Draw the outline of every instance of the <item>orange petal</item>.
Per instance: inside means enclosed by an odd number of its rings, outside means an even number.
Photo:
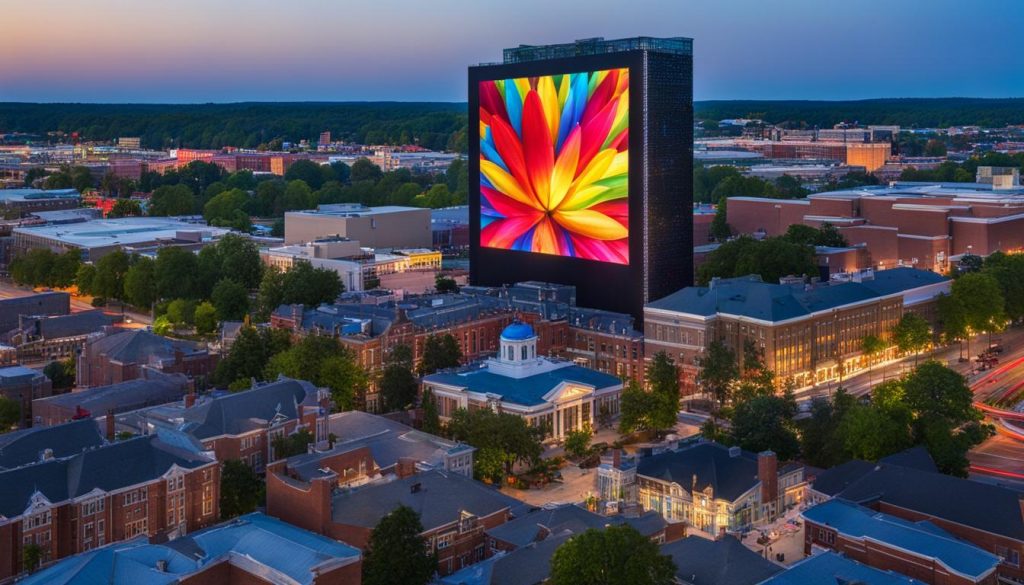
[[[628,230],[620,223],[613,218],[592,210],[567,211],[559,210],[553,214],[552,218],[567,230],[575,234],[599,240],[616,240],[628,237]]]

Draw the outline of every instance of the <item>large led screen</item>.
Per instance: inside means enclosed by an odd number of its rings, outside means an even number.
[[[629,68],[479,82],[480,136],[480,246],[629,265],[628,157],[629,115]]]

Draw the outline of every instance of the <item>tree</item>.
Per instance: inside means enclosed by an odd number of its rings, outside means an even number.
[[[363,585],[425,585],[430,582],[437,568],[437,561],[422,535],[424,529],[417,513],[407,506],[401,505],[382,518],[371,533],[364,556],[362,581]]]
[[[715,215],[709,229],[712,236],[717,242],[725,242],[732,234],[732,230],[727,221],[727,199],[723,199],[718,202]]]
[[[43,550],[39,544],[33,543],[25,544],[22,550],[22,561],[23,569],[28,572],[31,573],[38,569],[43,559]]]
[[[63,390],[69,389],[75,384],[76,376],[76,365],[75,358],[72,357],[67,359],[58,361],[52,361],[44,367],[43,373],[51,380],[53,388]]]
[[[216,331],[218,322],[217,315],[217,309],[209,301],[204,301],[197,306],[194,313],[194,320],[197,333],[201,335],[208,335]]]
[[[440,435],[442,431],[436,400],[431,389],[427,387],[422,394],[421,401],[423,412],[422,430],[427,433],[435,435]]]
[[[225,386],[240,380],[247,384],[252,379],[262,380],[270,357],[288,349],[292,343],[288,330],[272,328],[256,329],[250,326],[243,326],[227,354],[218,363],[214,378],[218,384]]]
[[[871,461],[899,452],[911,446],[912,442],[909,428],[903,420],[893,416],[891,412],[874,404],[865,405],[857,404],[841,419],[837,435],[841,439],[843,449],[853,458]]]
[[[66,288],[75,284],[75,280],[78,271],[81,266],[81,252],[76,249],[70,249],[61,254],[56,256],[50,275],[49,284],[54,287],[61,288]]]
[[[166,185],[156,188],[153,192],[150,199],[149,212],[151,216],[171,216],[188,215],[195,212],[195,196],[191,189],[184,185]]]
[[[264,499],[265,495],[265,485],[263,481],[250,466],[238,459],[229,459],[223,463],[221,471],[220,500],[220,517],[225,520],[255,511]]]
[[[336,407],[340,409],[350,408],[354,405],[355,397],[364,394],[368,384],[368,378],[364,370],[356,363],[354,354],[349,350],[341,346],[336,338],[316,335],[307,335],[300,342],[268,358],[265,377],[271,379],[281,374],[291,378],[306,380],[330,389]]]
[[[646,391],[638,384],[634,380],[630,380],[628,384],[621,394],[620,403],[619,433],[628,434],[639,431],[652,430],[656,428],[651,419],[651,413],[657,409],[657,399],[653,394]]]
[[[951,294],[963,307],[967,325],[974,331],[988,333],[999,331],[1005,326],[1007,319],[1005,311],[1005,303],[999,283],[991,274],[980,272],[972,272],[961,276],[953,281],[951,288]]]
[[[796,413],[796,400],[790,392],[783,396],[758,396],[737,405],[732,417],[732,435],[736,443],[746,450],[757,452],[768,450],[774,451],[781,460],[790,460],[796,458],[800,450],[800,443],[792,420]]]
[[[212,305],[216,310],[216,316],[220,319],[226,321],[234,321],[243,319],[248,311],[249,307],[249,294],[247,289],[241,284],[230,278],[223,278],[214,286],[211,296]]]
[[[300,180],[307,184],[310,188],[315,190],[320,189],[324,182],[324,173],[320,164],[310,160],[297,160],[290,165],[284,175],[285,181],[290,182]],[[330,170],[330,167],[323,167],[326,168]]]
[[[846,413],[856,405],[856,399],[841,387],[830,398],[818,397],[811,400],[810,417],[803,421],[801,431],[801,453],[806,462],[816,467],[829,468],[844,462],[849,458],[842,441],[838,434],[838,428]]]
[[[917,354],[931,342],[931,331],[928,322],[922,317],[915,313],[905,313],[892,330],[893,340],[898,349],[903,353],[914,353],[916,362]]]
[[[540,441],[540,428],[530,427],[523,417],[507,413],[496,413],[490,409],[480,409],[471,411],[459,409],[454,412],[448,425],[448,429],[453,438],[467,443],[481,450],[488,449],[494,450],[493,455],[502,457],[504,475],[511,475],[516,462],[532,463],[538,460],[543,450]],[[501,475],[484,475],[482,467],[474,467],[474,473],[477,478],[496,482],[501,480]]]
[[[0,433],[7,432],[17,425],[21,420],[20,405],[19,401],[0,395]]]
[[[219,193],[211,198],[203,207],[203,218],[211,225],[231,225],[236,219],[236,212],[244,209],[248,201],[249,197],[245,192],[239,189],[231,189]]]
[[[162,336],[166,336],[172,333],[174,327],[170,320],[165,315],[161,315],[153,321],[152,329],[155,334]]]
[[[323,303],[333,302],[345,290],[336,272],[330,269],[322,268],[314,268],[310,263],[303,261],[297,261],[287,272],[283,273],[280,283],[280,304],[301,304],[311,307],[315,307]],[[274,305],[271,310],[278,306]]]
[[[672,361],[665,352],[657,352],[646,371],[648,385],[654,398],[653,404],[654,408],[649,412],[650,422],[655,429],[661,430],[674,428],[677,422],[680,395],[679,384],[679,368]]]
[[[383,173],[379,167],[366,158],[360,158],[352,163],[350,173],[350,181],[354,183],[362,181],[371,181],[375,183],[379,181],[383,178]]]
[[[381,396],[381,407],[384,412],[390,412],[407,408],[415,401],[417,389],[417,382],[412,370],[412,351],[407,345],[398,345],[392,348],[391,353],[387,356],[385,366],[378,384],[378,389]]]
[[[1024,255],[1016,254],[1009,255],[1001,252],[995,252],[987,257],[984,262],[983,271],[993,276],[999,283],[1005,303],[1005,310],[1008,320],[1019,321],[1024,318]]]
[[[76,285],[80,293],[87,294],[91,294],[93,291],[93,285],[96,275],[96,267],[91,264],[82,264],[76,272],[75,279]]]
[[[196,307],[195,303],[190,300],[184,299],[175,299],[168,304],[166,310],[165,315],[170,323],[176,327],[181,327],[193,324],[194,320],[194,315]]]
[[[141,205],[138,200],[128,199],[118,199],[107,214],[107,218],[137,217],[143,215]]]
[[[784,237],[772,237],[760,240],[744,235],[724,243],[708,255],[705,261],[698,269],[698,283],[707,284],[715,277],[725,278],[745,276],[752,274],[759,275],[764,282],[778,282],[782,276],[817,274],[818,268],[815,259],[813,246],[793,242]]]
[[[871,372],[876,356],[886,349],[886,344],[878,335],[868,334],[861,339],[861,352],[866,357],[868,365],[869,385],[871,385]]]
[[[424,344],[423,356],[418,367],[419,375],[426,375],[434,373],[439,370],[456,367],[460,364],[462,356],[457,340],[450,334],[428,336]]]
[[[621,524],[606,527],[602,530],[591,529],[570,538],[556,549],[550,561],[550,585],[670,585],[675,582],[676,567],[670,556],[660,554],[658,545],[629,525]]]
[[[459,288],[456,282],[453,278],[438,274],[435,278],[435,290],[439,293],[458,293]]]
[[[584,425],[584,427],[576,430],[570,431],[566,436],[564,442],[564,449],[566,453],[576,458],[581,458],[587,455],[590,450],[590,442],[592,438],[592,432],[589,425]]]
[[[124,299],[124,278],[130,266],[130,257],[123,250],[115,250],[105,255],[96,262],[96,271],[90,286],[92,293],[98,296],[120,299]]]
[[[139,256],[134,258],[124,277],[124,300],[137,307],[147,308],[153,305],[157,297],[155,278],[156,265],[154,260],[145,256]]]
[[[740,374],[735,352],[719,341],[713,341],[708,347],[707,354],[700,359],[700,381],[703,389],[715,399],[720,411],[731,398],[731,390]]]
[[[288,181],[285,189],[283,197],[278,199],[275,211],[279,209],[282,214],[288,211],[310,209],[316,206],[315,194],[309,185],[305,181],[299,180]]]
[[[198,260],[195,254],[185,248],[173,246],[159,248],[155,263],[156,289],[158,298],[169,299],[186,299],[195,297]]]
[[[275,460],[282,459],[286,459],[293,456],[303,454],[307,452],[309,444],[313,442],[314,438],[308,429],[302,429],[289,435],[275,438],[271,443],[273,450]]]

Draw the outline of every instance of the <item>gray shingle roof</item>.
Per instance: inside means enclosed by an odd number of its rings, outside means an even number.
[[[332,502],[332,517],[334,522],[369,528],[375,527],[381,518],[401,505],[408,506],[419,514],[425,530],[429,530],[457,520],[463,510],[479,517],[487,516],[503,509],[512,509],[522,505],[518,500],[504,495],[495,489],[459,474],[449,473],[435,470],[384,483],[364,487],[336,495]],[[419,484],[419,491],[413,492],[413,484]]]
[[[61,458],[79,453],[84,450],[104,444],[104,438],[96,422],[91,418],[48,427],[35,427],[4,434],[0,434],[0,470],[9,469],[37,462],[45,449],[51,449],[54,458]]]
[[[142,329],[138,329],[111,334],[94,341],[89,347],[90,353],[97,355],[101,354],[125,364],[147,362],[152,355],[160,358],[173,357],[176,350],[186,355],[202,353],[206,350],[198,344],[186,341],[166,338]]]
[[[747,547],[734,537],[728,536],[715,540],[694,536],[689,537],[662,545],[660,553],[671,556],[677,568],[676,576],[684,582],[699,585],[754,585],[779,573],[782,569]]]
[[[84,495],[95,489],[109,491],[159,478],[174,465],[184,468],[194,468],[212,462],[203,456],[170,447],[154,436],[135,438],[84,451],[71,456],[0,472],[0,484],[6,487],[0,491],[0,516],[16,517],[25,511],[34,492],[38,491],[54,503]]]
[[[182,398],[188,387],[188,378],[182,374],[163,374],[145,367],[143,371],[145,377],[105,386],[98,386],[79,391],[38,399],[33,403],[57,405],[69,409],[80,407],[87,411],[93,416],[101,416],[112,410],[116,413],[125,412],[149,406],[168,403]]]
[[[873,280],[825,284],[807,289],[802,286],[764,283],[755,275],[721,280],[708,287],[687,287],[646,305],[651,308],[703,316],[710,316],[720,313],[776,322],[794,318],[927,285],[945,281],[946,277],[927,271],[908,268],[875,271]]]
[[[652,536],[664,530],[666,522],[660,514],[652,511],[637,517],[626,518],[622,516],[601,516],[574,504],[567,504],[548,508],[536,509],[496,527],[486,531],[489,536],[520,548],[549,535],[567,531],[577,534],[584,532],[588,529],[601,529],[610,525],[628,524],[646,536]]]
[[[935,473],[940,472],[926,447],[920,445],[880,459],[878,463],[884,463]]]
[[[729,448],[718,444],[709,442],[697,444],[677,451],[671,451],[639,459],[636,474],[669,482],[673,482],[688,490],[692,488],[693,478],[697,480],[696,488],[700,491],[709,486],[713,489],[714,497],[733,501],[760,483],[757,477],[757,456],[751,452],[739,450],[739,454],[731,457]]]
[[[562,532],[540,542],[533,543],[509,553],[503,553],[460,570],[439,580],[444,585],[536,585],[544,582],[550,575],[550,561],[556,549],[572,536],[572,532]]]
[[[96,310],[79,312],[67,315],[47,316],[27,322],[26,317],[22,317],[22,325],[31,329],[30,334],[46,339],[57,339],[82,336],[100,330],[104,327],[111,325],[114,321],[113,317],[107,315],[101,310]]]
[[[851,460],[826,470],[817,475],[811,484],[814,490],[828,496],[835,496],[851,484],[859,480],[874,469],[876,464],[860,460]]]
[[[276,381],[244,391],[220,396],[199,403],[183,412],[184,422],[181,429],[200,439],[224,435],[236,435],[260,428],[264,428],[278,413],[287,419],[298,418],[300,404],[315,404],[316,387],[309,382],[283,378]]]

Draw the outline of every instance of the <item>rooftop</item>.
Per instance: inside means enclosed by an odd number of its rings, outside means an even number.
[[[773,322],[783,321],[907,291],[922,287],[949,281],[946,277],[930,271],[902,267],[888,270],[875,271],[872,279],[865,279],[860,282],[831,282],[812,286],[765,283],[757,275],[719,280],[706,287],[700,286],[688,287],[647,304],[648,308],[709,317],[721,314],[740,316]]]
[[[145,367],[142,371],[143,377],[105,386],[98,386],[35,400],[34,404],[56,405],[68,409],[82,408],[85,412],[85,416],[102,416],[110,410],[117,412],[123,412],[153,405],[169,403],[181,398],[188,387],[188,378],[183,374],[165,374]]]
[[[692,55],[693,39],[683,37],[658,38],[648,37],[636,37],[612,40],[606,40],[600,37],[577,40],[571,43],[543,45],[521,45],[515,48],[503,49],[504,64],[529,62],[550,59],[575,57],[589,55],[609,54],[641,50],[679,55]]]
[[[921,582],[891,571],[884,571],[861,564],[833,552],[825,552],[807,558],[793,565],[786,570],[765,581],[760,585],[835,585],[844,583],[866,585],[924,585]]]
[[[637,462],[637,474],[667,482],[675,483],[687,490],[695,487],[698,492],[711,487],[715,498],[733,501],[760,484],[757,474],[758,466],[756,454],[736,448],[731,448],[712,442],[703,442],[678,450],[642,458]],[[697,486],[692,486],[695,479]]]
[[[931,524],[924,526],[917,524],[837,499],[833,499],[804,511],[801,515],[809,521],[834,528],[842,535],[855,539],[873,541],[926,558],[933,559],[950,571],[973,580],[979,580],[994,571],[1000,562],[1000,558],[977,547],[959,540]]]
[[[186,356],[205,353],[206,349],[197,343],[163,337],[143,329],[136,329],[125,331],[117,332],[98,339],[89,344],[88,351],[93,355],[104,355],[109,359],[118,361],[125,364],[138,363],[152,363],[154,359],[162,359],[173,358],[178,351]]]
[[[30,188],[21,188],[17,189],[0,189],[0,204],[8,202],[24,202],[34,200],[73,199],[77,199],[81,197],[79,191],[75,189],[57,189],[49,190]]]
[[[541,583],[550,577],[550,561],[558,547],[572,536],[571,532],[565,531],[554,535],[542,541],[532,543],[508,553],[500,552],[493,556],[440,579],[441,585],[520,585]]]
[[[46,427],[34,427],[0,434],[0,471],[40,462],[44,453],[48,448],[53,458],[61,458],[78,454],[85,450],[103,445],[105,441],[95,420],[87,419]]]
[[[565,382],[591,387],[598,390],[623,384],[621,380],[613,375],[566,363],[561,367],[524,377],[514,378],[496,373],[480,367],[470,367],[454,372],[437,373],[424,377],[424,382],[435,383],[460,388],[465,388],[475,393],[500,395],[503,401],[526,406],[536,406],[544,403],[544,396]]]
[[[747,547],[734,537],[728,535],[716,541],[694,535],[686,538],[665,544],[661,548],[662,554],[671,556],[677,568],[676,577],[683,582],[698,585],[755,585],[780,572],[781,568]]]
[[[383,206],[369,207],[356,203],[341,203],[337,204],[322,204],[318,206],[316,210],[305,210],[288,212],[289,215],[308,215],[331,216],[343,218],[348,217],[358,217],[396,213],[407,212],[419,212],[430,213],[430,210],[416,207],[400,206]]]
[[[550,534],[555,534],[565,531],[578,534],[590,529],[601,529],[610,525],[629,524],[646,536],[653,536],[665,529],[666,523],[662,516],[656,512],[650,511],[639,517],[631,518],[620,516],[603,516],[589,511],[575,504],[564,504],[534,510],[486,531],[488,536],[518,547],[522,547],[545,538]]]
[[[14,228],[13,233],[40,237],[87,249],[108,247],[117,245],[128,246],[152,243],[158,241],[173,241],[179,239],[179,232],[200,233],[203,239],[215,239],[231,231],[229,229],[189,223],[170,217],[131,217],[112,219],[97,219],[75,223]]]
[[[334,540],[296,527],[260,513],[252,513],[162,544],[148,544],[144,538],[114,544],[64,559],[20,582],[29,585],[59,583],[70,585],[134,585],[138,583],[170,584],[225,561],[270,582],[309,585],[315,581],[319,573],[357,561],[361,555],[357,549]],[[157,564],[162,561],[166,564],[165,570],[158,569]]]
[[[434,470],[383,483],[370,485],[336,495],[332,502],[333,522],[369,528],[375,527],[380,519],[402,504],[419,513],[424,529],[429,530],[458,520],[463,511],[479,517],[485,517],[505,509],[514,510],[523,505],[520,501],[505,495],[495,489],[459,474]]]

